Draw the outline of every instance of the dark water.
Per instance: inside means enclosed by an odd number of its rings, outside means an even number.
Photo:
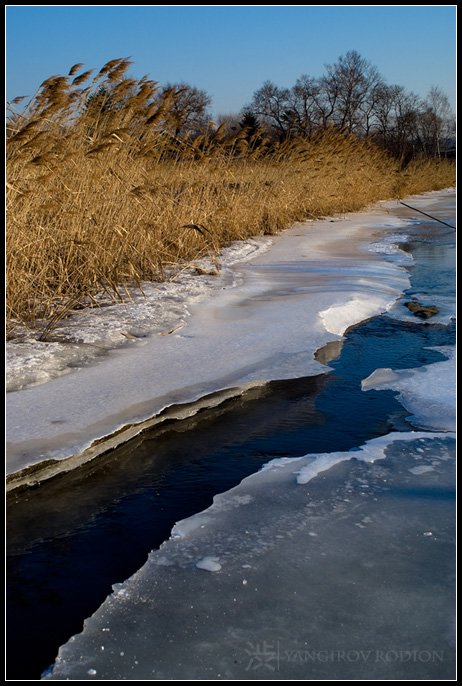
[[[328,375],[274,383],[185,421],[166,425],[90,464],[35,488],[9,496],[7,504],[8,537],[7,546],[7,676],[11,679],[36,679],[53,662],[59,646],[81,630],[84,618],[93,613],[111,590],[111,585],[125,579],[144,564],[149,552],[168,538],[173,523],[209,506],[214,494],[229,489],[270,459],[316,452],[346,450],[394,429],[407,430],[406,412],[390,391],[361,391],[360,382],[378,367],[405,368],[421,366],[444,358],[429,347],[455,344],[455,324],[407,323],[383,315],[350,330],[336,360],[329,363],[334,370]],[[454,232],[432,221],[415,225],[408,248],[418,261],[411,271],[412,285],[408,295],[425,293],[430,296],[451,294],[454,288]],[[332,345],[318,354],[321,360],[333,354]],[[438,216],[455,221],[443,206]]]

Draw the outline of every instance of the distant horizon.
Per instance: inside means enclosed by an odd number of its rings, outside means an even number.
[[[280,87],[291,87],[303,73],[316,78],[325,73],[325,65],[333,63],[350,50],[355,50],[376,67],[389,85],[399,85],[423,98],[434,85],[446,94],[454,111],[456,103],[456,6],[248,6],[23,6],[7,5],[6,10],[6,98],[10,101],[19,96],[33,97],[44,80],[54,74],[66,74],[74,63],[82,62],[86,68],[98,71],[108,60],[129,56],[133,63],[129,73],[138,79],[145,74],[161,84],[185,82],[207,92],[212,100],[210,111],[214,119],[221,115],[238,114],[251,102],[254,93],[268,80]]]

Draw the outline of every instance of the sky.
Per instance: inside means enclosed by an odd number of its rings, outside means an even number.
[[[212,115],[239,113],[251,100],[253,94],[267,79],[282,87],[291,87],[302,73],[315,77],[324,74],[326,64],[332,64],[349,50],[356,50],[379,70],[388,83],[401,85],[424,97],[432,86],[438,86],[447,94],[454,110],[456,99],[456,5],[386,6],[214,5],[99,6],[95,5],[44,6],[6,5],[6,99],[10,100],[21,95],[32,96],[43,81],[51,75],[66,74],[74,63],[83,62],[86,68],[100,69],[108,60],[128,56],[134,62],[129,75],[139,78],[146,74],[160,84],[185,82],[204,90],[212,97]]]

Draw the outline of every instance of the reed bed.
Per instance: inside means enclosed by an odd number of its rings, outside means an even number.
[[[329,128],[310,139],[274,143],[261,131],[251,137],[245,129],[230,136],[212,126],[201,135],[179,138],[172,132],[170,117],[176,94],[174,90],[161,94],[156,83],[145,78],[135,80],[127,77],[128,59],[110,60],[96,76],[76,64],[67,75],[48,78],[21,115],[12,110],[7,127],[7,232],[6,239],[7,331],[13,335],[16,324],[31,325],[40,320],[49,326],[73,309],[93,302],[101,292],[114,300],[123,300],[125,287],[164,279],[200,257],[216,255],[227,243],[259,234],[275,234],[299,220],[358,210],[373,202],[451,186],[455,180],[454,164],[447,161],[415,160],[403,170],[395,159],[371,143]]]

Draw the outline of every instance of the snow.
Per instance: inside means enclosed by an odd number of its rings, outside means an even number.
[[[395,371],[382,368],[376,370],[366,379],[362,381],[362,390],[367,391],[371,389],[381,390],[389,389],[398,391],[398,399],[412,414],[408,418],[416,427],[440,430],[456,431],[456,364],[455,347],[439,346],[430,349],[440,352],[449,359],[417,368],[399,370]]]
[[[35,342],[29,334],[8,344],[7,377],[9,388],[6,407],[7,474],[16,474],[29,467],[46,464],[46,474],[70,468],[137,434],[146,422],[168,408],[174,408],[229,389],[240,389],[274,380],[319,374],[330,369],[314,358],[315,351],[331,341],[338,340],[349,326],[388,309],[409,285],[409,275],[402,265],[366,247],[377,240],[377,233],[397,235],[397,226],[406,227],[406,220],[395,219],[389,214],[395,203],[383,204],[368,211],[351,214],[341,219],[303,222],[273,239],[260,238],[231,246],[219,256],[220,272],[217,276],[195,274],[187,269],[171,283],[144,285],[145,296],[130,291],[131,302],[76,312],[53,332],[51,342]]]

